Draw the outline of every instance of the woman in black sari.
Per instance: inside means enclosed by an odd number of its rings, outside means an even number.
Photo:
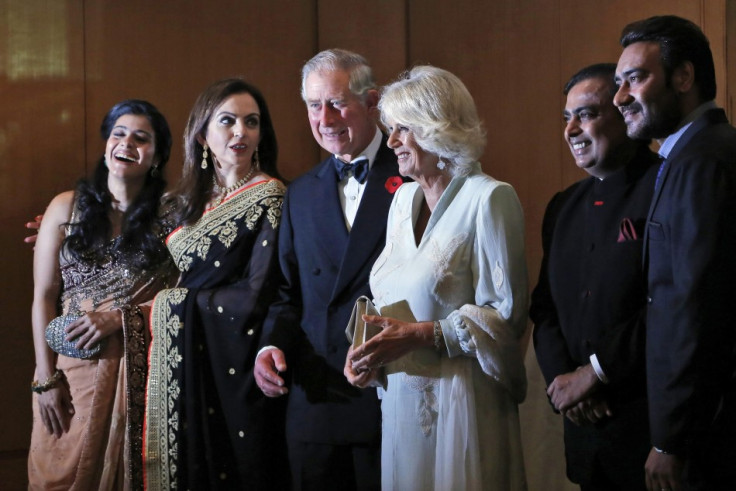
[[[277,275],[277,233],[284,190],[276,169],[277,144],[266,102],[256,88],[239,79],[227,79],[211,85],[199,97],[192,109],[185,133],[185,161],[182,179],[171,200],[178,226],[167,239],[167,246],[182,274],[178,286],[158,293],[152,309],[150,364],[147,388],[144,457],[147,489],[168,489],[176,484],[178,489],[282,489],[289,486],[282,469],[286,456],[283,435],[283,401],[266,398],[256,386],[252,374],[262,323],[275,292]]]

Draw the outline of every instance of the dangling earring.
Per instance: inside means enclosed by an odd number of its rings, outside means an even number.
[[[205,142],[203,146],[203,150],[201,166],[202,169],[207,169],[208,165],[207,159],[208,155],[208,146],[206,142]]]
[[[260,165],[258,152],[258,148],[256,148],[252,161],[252,168],[258,170]]]
[[[446,164],[444,161],[440,160],[439,160],[436,165],[439,170],[443,170],[446,168]]]
[[[151,169],[150,173],[151,177],[156,178],[160,175],[159,174],[158,166],[156,163]]]

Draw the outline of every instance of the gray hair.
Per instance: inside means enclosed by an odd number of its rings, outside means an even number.
[[[486,142],[486,134],[478,115],[474,101],[466,87],[458,77],[447,71],[433,66],[418,66],[405,73],[397,80],[384,88],[379,104],[382,120],[385,125],[389,119],[398,122],[412,130],[416,142],[423,150],[433,153],[449,165],[449,169],[453,175],[462,176],[467,175],[484,150]]]
[[[362,56],[356,53],[341,49],[328,49],[319,53],[309,60],[302,68],[301,93],[302,98],[306,103],[306,96],[305,83],[308,75],[314,72],[325,72],[344,71],[350,74],[349,88],[352,93],[362,98],[368,90],[376,89],[376,85],[373,78],[372,70],[366,59]]]

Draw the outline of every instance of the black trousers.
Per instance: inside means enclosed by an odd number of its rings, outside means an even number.
[[[339,491],[346,490],[380,490],[380,443],[370,444],[356,444],[336,445],[319,443],[299,442],[289,442],[289,458],[292,474],[293,490],[300,491],[323,490],[327,489]]]

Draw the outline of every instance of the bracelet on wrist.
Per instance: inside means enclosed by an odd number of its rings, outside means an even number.
[[[441,351],[444,345],[444,338],[440,322],[438,321],[433,321],[434,346],[437,351]]]
[[[40,394],[49,390],[57,386],[59,382],[63,379],[64,375],[63,371],[56,369],[54,373],[43,382],[41,384],[38,380],[34,380],[31,385],[31,390],[35,393]]]

